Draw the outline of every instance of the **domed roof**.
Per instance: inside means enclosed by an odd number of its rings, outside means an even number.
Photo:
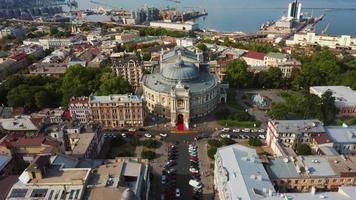
[[[121,200],[136,200],[136,196],[135,194],[131,189],[127,188],[122,194]]]
[[[163,68],[162,72],[162,76],[170,80],[183,80],[181,81],[187,80],[191,80],[196,78],[199,77],[199,71],[197,67],[192,63],[186,63],[181,59],[177,59],[176,63],[171,65],[169,65]]]

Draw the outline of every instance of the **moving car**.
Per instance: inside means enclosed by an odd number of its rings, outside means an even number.
[[[176,188],[176,197],[179,198],[181,194],[180,193],[180,189],[178,188]]]
[[[167,133],[160,133],[159,135],[162,137],[167,137],[168,136]]]

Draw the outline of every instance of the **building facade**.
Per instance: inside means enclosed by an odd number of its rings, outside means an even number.
[[[143,126],[144,122],[145,114],[144,104],[143,100],[139,96],[131,95],[121,95],[99,96],[89,96],[89,104],[91,109],[92,115],[92,120],[102,125],[107,128],[133,127],[139,127]]]
[[[316,35],[316,33],[307,33],[305,34],[295,34],[292,39],[290,39],[286,40],[286,44],[289,45],[296,45],[307,46],[307,45],[316,46],[316,45],[325,46],[334,49],[343,49],[356,50],[356,38],[349,35],[333,36]]]
[[[87,97],[72,97],[70,100],[68,108],[70,112],[72,119],[76,119],[80,121],[82,123],[87,123],[91,120],[92,114],[91,116],[91,111],[89,103],[89,98]]]
[[[272,149],[277,156],[288,156],[288,149],[293,150],[298,144],[305,143],[311,143],[312,136],[318,134],[324,134],[325,130],[322,123],[318,120],[270,120],[268,123],[266,138],[266,142],[268,146]]]
[[[116,75],[126,80],[136,89],[140,87],[141,85],[141,80],[143,73],[143,61],[140,56],[139,56],[134,53],[127,53],[123,52],[121,53],[116,53],[111,55],[111,59],[113,64],[112,68],[112,72]]]
[[[203,57],[202,53],[194,53],[182,47],[178,47],[166,53],[161,52],[160,59],[160,66],[155,68],[153,74],[148,74],[143,77],[143,91],[146,103],[147,111],[161,117],[170,118],[172,126],[179,126],[183,129],[188,129],[189,125],[190,119],[204,116],[214,110],[219,102],[226,102],[226,92],[224,86],[220,82],[217,76],[209,73],[207,67],[203,62]]]

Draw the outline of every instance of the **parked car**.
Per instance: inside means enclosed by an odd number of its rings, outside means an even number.
[[[265,131],[265,129],[259,129],[258,132],[260,133],[264,133]]]
[[[161,179],[161,183],[164,184],[166,184],[167,179],[166,175],[162,175]]]
[[[126,138],[128,136],[124,133],[123,133],[120,135],[124,138]]]
[[[233,129],[233,132],[237,132],[237,133],[242,131],[239,129]]]
[[[250,128],[245,128],[241,130],[243,131],[241,132],[246,132],[244,133],[250,132]]]
[[[189,186],[190,185],[195,188],[199,188],[198,189],[202,188],[202,183],[199,181],[197,181],[193,179],[192,178],[189,182]]]
[[[189,167],[189,171],[192,172],[199,173],[199,170],[191,167],[190,169]]]
[[[227,127],[221,129],[222,132],[226,132],[230,131],[230,128],[225,128]]]
[[[221,134],[220,137],[223,138],[230,138],[232,137],[228,134]]]
[[[144,137],[151,138],[152,136],[152,135],[148,133],[143,134],[146,136]]]

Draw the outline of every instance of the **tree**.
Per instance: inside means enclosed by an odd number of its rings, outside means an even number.
[[[100,78],[100,85],[99,89],[96,93],[96,94],[101,95],[120,94],[132,93],[132,88],[128,81],[125,80],[112,74],[111,72],[106,72],[108,73],[103,73]]]
[[[36,103],[37,108],[43,108],[50,107],[50,100],[52,99],[48,97],[50,96],[49,93],[45,90],[41,90],[37,91],[34,95],[35,105]]]
[[[282,103],[275,103],[277,104],[272,104],[271,108],[267,112],[268,115],[273,119],[279,120],[283,120],[287,119],[288,111],[288,109],[286,105]]]
[[[222,146],[222,143],[218,140],[214,139],[210,139],[209,141],[208,139],[208,144],[212,147],[217,147],[217,148]]]
[[[250,72],[246,69],[248,69],[248,65],[247,64],[244,60],[238,60],[240,59],[230,62],[227,66],[226,72],[227,74],[227,79],[230,85],[237,88],[247,88],[252,87],[253,83],[253,73]]]
[[[310,146],[309,145],[304,143],[305,144],[298,144],[296,147],[296,153],[299,155],[310,155],[312,154],[312,150]]]
[[[228,146],[229,145],[235,144],[235,141],[229,138],[223,138],[222,137],[221,142],[224,146]]]
[[[251,138],[248,140],[248,144],[251,146],[258,147],[256,146],[261,146],[262,144],[261,140],[257,138]]]
[[[330,124],[334,122],[335,117],[337,110],[336,106],[335,105],[335,99],[332,95],[332,92],[328,90],[323,94],[322,95],[320,101],[320,111],[318,115],[318,118],[326,124]]]
[[[32,87],[28,85],[19,85],[19,86],[12,89],[8,92],[7,99],[9,106],[16,107],[23,107],[30,110],[35,110],[36,108],[35,101],[33,97],[33,95],[35,92],[35,88]]]
[[[217,148],[215,147],[209,147],[207,151],[207,154],[210,159],[214,160],[216,158],[214,157],[217,151]]]
[[[257,76],[256,81],[257,79],[257,85],[258,85],[263,88],[279,88],[283,81],[283,76],[282,72],[279,68],[275,67],[271,67],[266,71],[262,71],[255,76]]]
[[[196,45],[197,48],[205,52],[207,50],[207,46],[203,43],[200,43]]]
[[[143,159],[147,159],[151,160],[155,158],[156,157],[156,153],[152,151],[143,151],[141,152],[141,156]]]
[[[62,79],[61,90],[63,94],[62,103],[63,107],[67,105],[70,98],[74,96],[74,97],[83,96],[87,96],[91,94],[97,88],[99,84],[98,79],[98,75],[100,75],[99,70],[100,69],[92,68],[87,68],[80,65],[75,65],[70,67],[66,70],[66,71]]]

